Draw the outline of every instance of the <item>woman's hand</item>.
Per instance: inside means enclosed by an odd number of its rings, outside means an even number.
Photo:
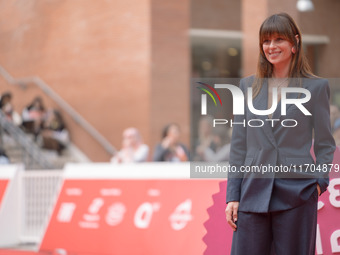
[[[319,197],[321,193],[321,189],[319,185],[319,184],[317,184],[318,195]]]
[[[239,203],[238,201],[231,201],[233,202],[228,202],[225,212],[226,214],[226,218],[228,223],[235,232],[237,228],[236,224],[237,219]]]
[[[174,139],[170,136],[168,136],[164,138],[163,139],[161,144],[164,149],[168,149],[174,146]]]

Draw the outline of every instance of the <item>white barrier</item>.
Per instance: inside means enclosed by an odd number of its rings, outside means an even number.
[[[0,167],[1,194],[0,201],[0,247],[15,245],[19,243],[20,229],[20,205],[19,184],[19,180],[18,175],[24,168],[20,165],[5,165]]]
[[[42,170],[38,171],[22,171],[20,174],[20,189],[21,213],[20,223],[21,221],[20,234],[20,241],[24,243],[40,243],[44,233],[54,206],[61,184],[63,171],[57,170]]]
[[[15,246],[21,243],[40,243],[44,233],[54,206],[55,201],[57,197],[62,179],[63,170],[57,170],[24,171],[23,165],[1,165],[0,170],[0,247],[8,247]]]

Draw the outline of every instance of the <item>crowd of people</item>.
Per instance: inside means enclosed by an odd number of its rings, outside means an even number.
[[[189,161],[189,152],[187,148],[184,144],[180,142],[180,126],[174,123],[171,123],[164,127],[162,134],[162,138],[160,142],[156,147],[152,159],[154,161],[168,161],[172,162]],[[132,127],[124,130],[123,135],[122,148],[112,157],[111,162],[114,163],[145,162],[151,160],[149,153],[150,150],[148,145],[144,144],[140,133],[137,128]]]
[[[121,150],[117,151],[111,159],[112,163],[144,162],[151,161],[158,161],[177,162],[193,160],[196,161],[229,161],[230,147],[231,129],[221,126],[212,127],[213,117],[208,115],[201,118],[198,124],[198,132],[197,139],[195,139],[192,153],[190,153],[187,147],[181,141],[181,133],[180,126],[175,123],[171,123],[165,126],[161,134],[161,139],[154,149],[151,155],[149,146],[144,143],[140,132],[137,128],[133,127],[128,128],[123,131]],[[57,109],[46,109],[42,97],[36,97],[23,109],[21,114],[17,113],[12,103],[12,93],[6,92],[0,96],[0,109],[6,116],[8,120],[28,133],[33,135],[35,140],[43,149],[54,150],[60,155],[64,149],[68,146],[70,139],[69,133],[61,114]],[[340,146],[340,108],[336,105],[330,105],[332,132],[337,145]],[[8,163],[9,161],[5,151],[0,145],[0,164]]]
[[[122,148],[112,157],[111,162],[116,163],[141,162],[156,161],[163,161],[174,162],[187,161],[191,160],[196,161],[214,162],[223,161],[229,161],[230,151],[230,145],[232,129],[222,125],[214,127],[212,126],[213,120],[212,116],[207,115],[202,117],[199,121],[197,126],[198,130],[197,139],[195,139],[193,146],[193,150],[190,154],[187,147],[180,141],[180,128],[178,124],[172,123],[165,126],[162,132],[160,141],[155,147],[152,156],[150,153],[150,149],[148,145],[144,144],[140,132],[137,128],[133,127],[128,128],[123,131],[123,135]],[[331,123],[333,135],[337,146],[340,146],[340,108],[336,105],[331,105],[330,108]]]
[[[144,162],[151,161],[181,162],[190,160],[201,161],[228,161],[230,148],[230,132],[224,128],[220,127],[212,128],[211,124],[213,119],[211,116],[205,116],[200,120],[198,128],[198,138],[194,145],[194,149],[193,153],[189,153],[189,149],[181,141],[181,130],[179,125],[175,123],[170,123],[163,128],[160,141],[155,147],[151,156],[149,146],[144,143],[139,130],[135,127],[131,127],[124,130],[122,136],[122,145],[121,150],[117,151],[111,159],[112,163]],[[44,149],[55,150],[59,155],[66,148],[70,141],[69,133],[61,114],[57,109],[46,109],[42,97],[36,97],[22,110],[21,114],[16,112],[12,102],[12,93],[6,92],[0,96],[0,109],[6,116],[8,120],[16,126],[21,128],[27,133],[33,135],[35,141]],[[3,147],[2,149],[0,145],[0,164],[8,162],[8,159]]]
[[[69,133],[61,114],[58,110],[52,108],[46,109],[42,97],[36,97],[24,108],[20,115],[15,109],[12,99],[12,93],[6,92],[0,95],[0,109],[9,121],[27,133],[32,135],[34,140],[41,148],[56,151],[59,156],[68,145],[70,141]],[[5,157],[8,158],[3,148],[0,148],[0,162],[6,162]]]
[[[143,143],[142,137],[138,129],[133,127],[127,128],[123,132],[122,148],[112,157],[111,162],[116,163],[145,162],[151,161],[158,162],[183,162],[192,160],[199,161],[229,161],[230,143],[230,130],[225,127],[212,127],[212,122],[213,118],[210,116],[205,116],[199,121],[198,130],[198,138],[194,145],[194,149],[192,153],[190,153],[187,147],[181,141],[181,130],[179,125],[175,123],[170,123],[162,129],[160,142],[155,147],[151,156],[149,146]]]

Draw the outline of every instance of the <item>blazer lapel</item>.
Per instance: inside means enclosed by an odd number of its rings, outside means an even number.
[[[282,115],[281,108],[281,99],[278,103],[277,107],[274,113],[273,114],[273,119],[279,119],[280,121],[275,121],[274,123],[274,127],[276,127],[281,120],[283,119],[285,115]],[[287,93],[286,96],[287,99],[297,99],[300,93]],[[289,84],[288,87],[296,87],[294,83],[295,82],[297,82],[296,79],[291,79]],[[289,109],[292,105],[293,104],[287,104],[286,107],[286,114],[287,114]],[[280,92],[281,94],[281,91]]]
[[[254,108],[258,110],[267,110],[268,108],[268,80],[264,78],[263,83],[261,89],[259,93],[255,99],[254,97],[253,104]],[[262,129],[266,136],[273,145],[276,146],[276,142],[275,138],[273,134],[272,126],[272,122],[265,120],[269,118],[268,115],[255,115],[264,122]]]

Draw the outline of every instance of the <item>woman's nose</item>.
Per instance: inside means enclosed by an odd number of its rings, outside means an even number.
[[[277,47],[276,46],[275,41],[273,40],[271,40],[269,46],[271,48]]]

